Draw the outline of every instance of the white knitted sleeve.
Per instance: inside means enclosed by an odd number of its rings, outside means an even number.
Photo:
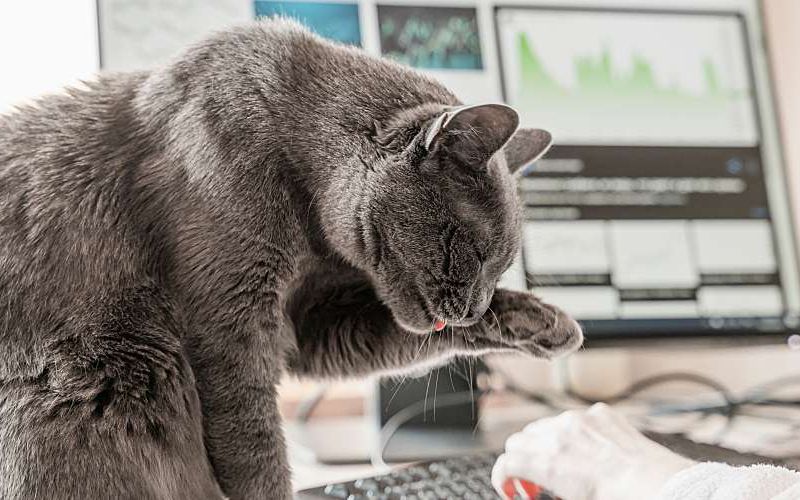
[[[751,500],[755,499],[800,500],[800,473],[781,467],[761,464],[744,467],[736,467],[720,463],[701,463],[683,470],[671,477],[661,490],[658,500]]]

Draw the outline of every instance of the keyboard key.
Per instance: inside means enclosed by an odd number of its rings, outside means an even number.
[[[386,487],[394,486],[398,484],[398,480],[395,477],[387,475],[388,476],[382,476],[378,478],[376,478],[376,480],[379,484],[385,488]]]
[[[428,468],[428,470],[432,475],[440,477],[449,477],[453,475],[453,471],[447,467],[443,464],[439,463],[432,463]]]
[[[345,485],[341,484],[332,484],[326,486],[324,490],[325,494],[331,497],[345,499],[349,497],[350,493],[348,489]]]
[[[484,485],[477,481],[471,478],[467,480],[465,484],[468,488],[474,492],[479,493],[484,489]]]
[[[363,479],[359,479],[355,481],[354,486],[359,489],[363,491],[377,491],[381,488],[378,482],[371,478],[367,478]]]
[[[409,493],[409,488],[405,485],[397,485],[399,486],[387,487],[384,491],[384,493],[392,495],[396,495],[401,496]]]
[[[430,487],[429,483],[423,482],[415,482],[407,485],[407,487],[410,491],[418,493],[424,491]]]
[[[468,491],[467,487],[462,484],[458,483],[457,483],[450,485],[450,488],[456,495],[461,496],[465,495]]]
[[[398,481],[404,482],[405,483],[409,483],[414,481],[414,479],[409,473],[404,470],[399,470],[395,475]]]
[[[436,496],[437,499],[445,499],[452,498],[455,496],[451,490],[445,488],[440,486],[434,487],[433,492]]]
[[[417,466],[413,467],[407,468],[407,472],[413,476],[417,480],[430,479],[431,475],[428,469],[424,467]]]

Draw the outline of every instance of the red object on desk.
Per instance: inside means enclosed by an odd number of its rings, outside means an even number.
[[[503,485],[503,492],[508,500],[561,500],[556,497],[549,494],[537,484],[522,479],[514,478],[508,478]]]

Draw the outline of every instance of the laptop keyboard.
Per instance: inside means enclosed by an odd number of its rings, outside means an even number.
[[[496,500],[500,498],[491,484],[490,476],[497,454],[487,453],[422,463],[398,469],[383,475],[301,491],[297,499],[385,500],[442,500],[446,499],[483,500]],[[544,493],[538,496],[538,500],[550,500],[555,498]]]

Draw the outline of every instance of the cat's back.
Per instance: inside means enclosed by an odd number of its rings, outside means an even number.
[[[70,207],[71,214],[78,215],[86,201],[81,198],[95,186],[110,182],[121,175],[116,167],[136,159],[129,156],[133,150],[131,140],[135,136],[136,122],[130,103],[136,88],[145,77],[141,74],[120,74],[109,77],[102,77],[83,88],[66,88],[62,93],[45,96],[29,104],[22,105],[6,115],[0,115],[0,205],[3,209],[0,213],[0,229],[6,236],[30,228],[31,221],[42,217],[26,217],[29,210],[41,216],[43,210]]]
[[[0,351],[6,353],[0,363],[0,380],[36,368],[36,355],[51,338],[70,329],[70,322],[78,323],[98,308],[100,296],[106,298],[125,283],[120,276],[135,276],[143,259],[137,247],[136,230],[130,223],[130,195],[136,165],[153,152],[137,138],[135,117],[130,105],[131,99],[144,75],[130,74],[102,77],[85,88],[47,97],[0,118],[0,318]]]
[[[131,102],[138,86],[145,77],[140,74],[120,74],[101,78],[82,89],[67,89],[61,94],[47,96],[0,118],[0,271],[0,283],[5,283],[23,261],[29,263],[23,267],[32,272],[36,270],[35,260],[46,255],[53,257],[60,255],[62,264],[67,264],[68,256],[78,254],[83,250],[78,242],[108,236],[115,222],[124,225],[119,215],[126,210],[125,195],[130,191],[135,170],[153,150],[139,139],[137,119]]]
[[[343,126],[346,131],[362,132],[360,126],[394,116],[399,110],[429,103],[459,104],[458,98],[437,81],[418,71],[383,58],[375,57],[358,48],[329,41],[315,34],[297,22],[286,18],[270,18],[233,27],[215,34],[188,49],[163,70],[164,79],[151,79],[153,90],[166,81],[171,87],[184,87],[180,97],[197,100],[203,114],[212,117],[204,123],[224,120],[233,115],[238,123],[225,123],[224,128],[257,135],[268,127],[257,127],[265,121],[274,133],[278,124],[291,124],[299,135],[323,136],[328,125]],[[253,123],[251,128],[242,129],[242,116],[259,117],[259,123]],[[236,114],[230,115],[226,110],[234,110]]]

